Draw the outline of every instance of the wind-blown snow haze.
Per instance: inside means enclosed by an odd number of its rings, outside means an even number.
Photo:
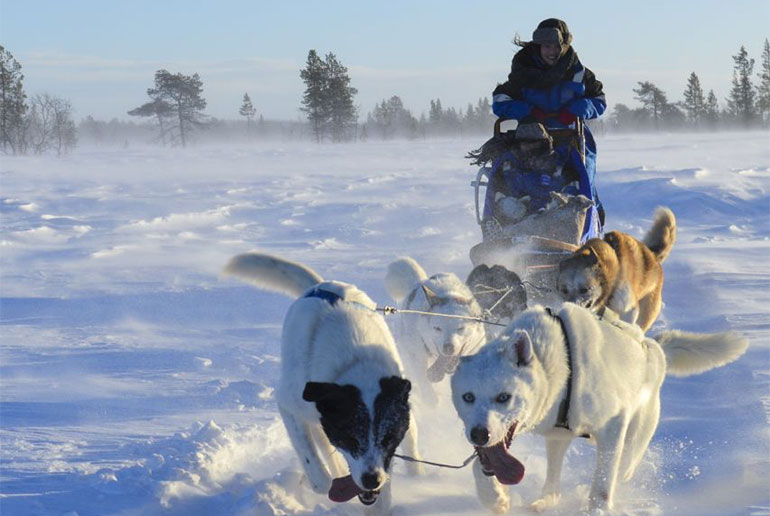
[[[471,269],[468,250],[480,241],[470,183],[477,171],[462,157],[484,138],[327,144],[262,142],[240,146],[201,146],[184,150],[140,147],[109,150],[81,147],[67,157],[4,157],[0,163],[0,323],[0,453],[1,457],[0,512],[4,515],[362,515],[358,501],[336,504],[307,490],[273,397],[279,370],[281,323],[291,300],[220,275],[225,264],[236,254],[256,249],[306,264],[326,278],[355,283],[381,305],[392,304],[383,287],[387,267],[397,256],[412,256],[430,273],[446,271],[465,278]],[[605,230],[618,229],[641,239],[660,204],[676,213],[679,238],[665,263],[664,308],[652,331],[663,328],[700,332],[733,331],[749,339],[749,351],[736,362],[696,377],[667,379],[663,386],[661,422],[637,475],[616,494],[619,515],[769,515],[770,509],[770,146],[767,132],[704,134],[615,135],[599,137],[597,186],[608,215]],[[471,469],[452,470],[427,467],[425,476],[407,477],[403,461],[393,460],[393,505],[399,515],[485,514],[474,492]],[[444,382],[437,407],[419,407],[420,448],[426,460],[459,464],[471,453]],[[527,467],[523,482],[510,488],[513,514],[523,514],[540,493],[546,462],[543,440],[524,434],[515,439],[511,450]],[[586,500],[593,469],[594,449],[582,440],[573,444],[565,460],[562,502],[547,514],[576,514]]]

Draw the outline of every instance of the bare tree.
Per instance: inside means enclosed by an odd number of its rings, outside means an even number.
[[[58,156],[71,151],[77,143],[77,135],[72,113],[72,105],[68,100],[46,93],[32,96],[28,130],[30,146],[35,154],[42,154],[50,150],[55,150]]]

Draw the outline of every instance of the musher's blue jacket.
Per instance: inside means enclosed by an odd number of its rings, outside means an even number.
[[[606,110],[606,102],[601,83],[590,70],[582,65],[570,46],[554,67],[547,66],[539,55],[539,45],[529,44],[514,56],[511,73],[508,81],[497,86],[493,93],[493,112],[497,116],[521,121],[529,116],[533,108],[537,107],[546,113],[557,113],[561,108],[565,108],[577,117],[587,120],[599,117]],[[549,119],[545,122],[548,127],[565,127],[555,119]]]

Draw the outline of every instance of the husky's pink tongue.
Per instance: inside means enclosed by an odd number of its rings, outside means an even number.
[[[328,494],[329,500],[340,503],[346,502],[357,496],[359,494],[365,492],[359,488],[352,479],[351,474],[346,476],[333,479],[331,487]]]
[[[524,475],[525,469],[522,463],[507,452],[505,442],[502,441],[496,445],[489,447],[481,447],[477,448],[481,465],[485,472],[493,473],[502,484],[511,485],[518,484],[522,479]]]

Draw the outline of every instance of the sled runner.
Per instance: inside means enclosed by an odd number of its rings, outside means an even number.
[[[470,257],[474,267],[500,265],[514,272],[530,285],[527,295],[538,299],[554,285],[559,262],[590,238],[602,236],[601,206],[594,186],[595,160],[593,140],[588,147],[582,120],[578,119],[573,128],[551,129],[539,124],[521,124],[516,129],[501,132],[501,124],[507,119],[499,119],[495,122],[493,137],[467,156],[480,168],[475,179],[471,182],[475,195],[476,218],[482,232],[482,242],[471,248]]]

